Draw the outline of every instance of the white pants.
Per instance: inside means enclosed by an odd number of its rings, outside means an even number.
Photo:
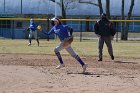
[[[55,53],[59,53],[58,52],[64,49],[66,49],[66,50],[71,56],[75,58],[77,55],[72,48],[71,45],[66,46],[68,47],[63,47],[64,42],[62,41],[54,50]]]
[[[29,35],[30,40],[33,36],[35,39],[38,39],[37,32],[37,30],[34,31],[30,30]]]

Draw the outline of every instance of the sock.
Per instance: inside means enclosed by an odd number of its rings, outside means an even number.
[[[85,66],[85,64],[78,55],[74,58],[83,66],[84,64]]]
[[[29,42],[31,45],[31,38],[29,38]]]
[[[39,47],[39,39],[36,39],[38,44]]]
[[[60,64],[63,64],[63,61],[61,56],[59,52],[55,53],[59,60]]]

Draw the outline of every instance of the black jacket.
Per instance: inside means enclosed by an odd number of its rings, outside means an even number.
[[[100,20],[96,22],[94,26],[95,32],[95,34],[97,34],[101,36],[114,36],[116,32],[112,23],[111,21],[110,23],[110,21],[106,19],[107,20]]]

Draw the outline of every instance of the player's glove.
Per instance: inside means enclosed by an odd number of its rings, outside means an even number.
[[[40,31],[42,31],[42,27],[39,25],[38,24],[37,29]]]
[[[26,30],[27,31],[29,32],[30,30],[29,26]]]

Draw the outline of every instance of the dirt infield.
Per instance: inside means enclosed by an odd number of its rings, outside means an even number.
[[[0,93],[139,93],[140,91],[140,59],[115,58],[115,61],[111,61],[110,58],[105,58],[103,62],[102,63],[97,62],[97,58],[92,56],[84,57],[81,58],[88,64],[88,68],[86,73],[80,73],[82,72],[82,68],[81,67],[76,60],[69,56],[63,56],[63,57],[66,67],[58,70],[54,68],[58,63],[56,56],[50,55],[41,55],[21,54],[0,54]]]

